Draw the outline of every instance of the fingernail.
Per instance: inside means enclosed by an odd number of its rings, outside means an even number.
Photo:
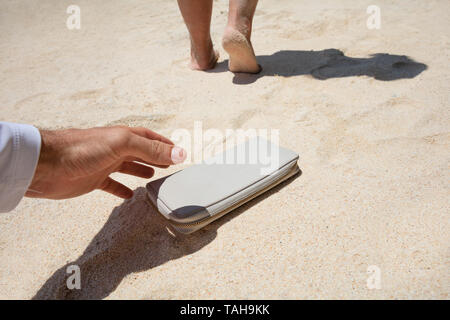
[[[186,153],[184,149],[177,146],[176,146],[172,148],[171,155],[171,159],[174,164],[178,164],[184,162],[186,158]]]

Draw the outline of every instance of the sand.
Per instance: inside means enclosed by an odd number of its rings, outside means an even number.
[[[146,201],[143,189],[146,180],[122,175],[113,176],[137,190],[134,199],[125,202],[101,191],[66,201],[24,199],[14,211],[0,216],[0,298],[119,299],[195,298],[282,299],[356,299],[449,298],[449,197],[450,193],[449,22],[450,2],[445,0],[377,1],[381,9],[381,30],[369,30],[366,26],[368,1],[262,0],[257,10],[252,41],[264,72],[255,76],[235,75],[227,71],[227,57],[219,43],[226,23],[227,1],[214,1],[212,35],[221,55],[217,68],[208,73],[188,70],[189,40],[175,1],[156,0],[110,1],[77,1],[81,9],[81,30],[66,29],[68,1],[4,1],[0,2],[0,120],[30,123],[43,128],[87,127],[118,124],[145,126],[168,136],[177,128],[193,129],[195,121],[201,121],[204,129],[270,128],[280,130],[280,144],[299,153],[302,174],[191,236],[172,235]],[[65,283],[67,266],[75,264],[81,268],[82,290],[68,290]],[[156,172],[158,178],[185,167],[181,165]],[[377,275],[380,282],[370,282]]]

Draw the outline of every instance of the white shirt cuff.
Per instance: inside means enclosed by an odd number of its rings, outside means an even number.
[[[10,162],[1,164],[3,171],[0,174],[1,179],[0,184],[0,212],[7,212],[13,210],[18,204],[25,194],[34,176],[35,171],[39,159],[41,144],[41,136],[39,130],[31,125],[17,124],[2,122],[0,125],[2,128],[1,133],[3,142],[5,142],[5,137],[9,140],[6,144],[10,145],[0,151],[7,153],[2,155],[2,160]]]

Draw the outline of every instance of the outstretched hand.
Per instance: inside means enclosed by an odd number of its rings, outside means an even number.
[[[133,197],[133,191],[127,187],[109,177],[112,172],[119,172],[145,178],[153,177],[154,170],[151,166],[166,168],[171,165],[183,162],[186,157],[186,152],[181,148],[176,146],[168,139],[146,128],[132,128],[122,127],[110,127],[86,129],[79,129],[57,130],[53,131],[41,130],[42,143],[40,156],[33,180],[26,194],[29,197],[56,199],[72,198],[99,189],[125,199]]]

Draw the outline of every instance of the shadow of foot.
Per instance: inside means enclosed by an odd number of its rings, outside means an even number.
[[[375,54],[368,58],[354,58],[346,57],[340,50],[325,50],[324,55],[329,59],[324,65],[316,68],[311,71],[311,75],[317,79],[324,80],[332,78],[355,76],[367,76],[375,78],[376,80],[389,81],[393,80],[414,78],[423,71],[427,69],[427,65],[416,62],[405,56],[386,54]]]
[[[106,297],[117,288],[123,278],[132,273],[148,270],[170,261],[196,252],[215,239],[218,228],[260,201],[268,197],[293,181],[300,173],[298,174],[225,216],[191,235],[184,235],[174,232],[163,217],[162,218],[148,202],[145,188],[138,188],[135,192],[135,196],[113,210],[107,222],[76,261],[71,262],[60,268],[50,277],[32,299],[101,299]],[[66,281],[71,274],[66,272],[70,265],[76,265],[80,268],[81,280],[81,290],[68,289]]]
[[[310,75],[319,80],[355,76],[367,76],[372,77],[378,80],[387,81],[414,78],[422,72],[427,69],[427,65],[415,61],[405,56],[380,53],[371,55],[369,58],[354,58],[345,56],[342,51],[335,49],[329,49],[320,51],[310,51],[288,50],[279,51],[271,55],[259,56],[257,58],[258,62],[263,68],[262,72],[256,75],[248,74],[234,74],[233,83],[238,84],[250,84],[265,76],[277,76],[288,77],[304,75]],[[209,72],[222,72],[226,71],[227,61],[222,61],[215,70]]]

